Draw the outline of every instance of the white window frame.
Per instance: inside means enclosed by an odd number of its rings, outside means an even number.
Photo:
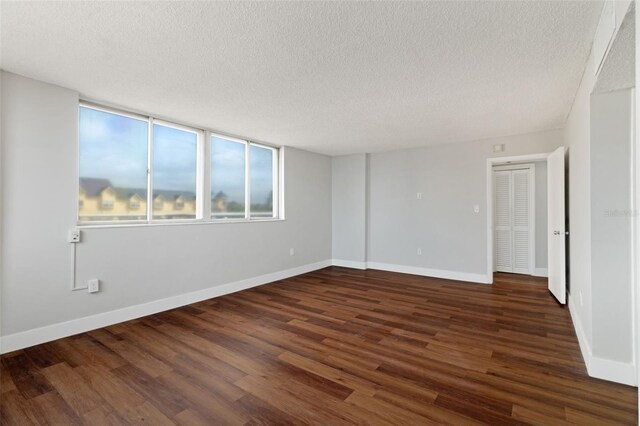
[[[79,207],[76,205],[76,220],[77,226],[86,228],[97,227],[111,227],[157,225],[234,223],[275,221],[284,220],[283,162],[283,151],[281,147],[231,136],[204,128],[186,125],[144,114],[133,113],[116,107],[105,106],[86,100],[80,100],[78,110],[78,117],[82,107],[146,122],[148,130],[147,151],[147,190],[146,219],[138,220],[103,220],[81,221]],[[197,134],[196,187],[196,217],[192,219],[153,219],[153,124],[156,124]],[[243,218],[237,218],[216,219],[212,217],[211,204],[211,137],[218,137],[245,145],[245,210]],[[252,145],[272,150],[273,166],[273,214],[269,217],[257,217],[251,218],[250,205],[251,198],[250,185],[250,149]],[[80,159],[78,155],[77,173],[79,185],[79,173]]]

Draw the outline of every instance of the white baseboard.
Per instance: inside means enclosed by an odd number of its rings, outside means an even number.
[[[332,265],[335,266],[344,267],[363,270],[367,269],[367,263],[365,262],[354,261],[338,259],[333,259],[332,261]]]
[[[548,277],[548,269],[546,268],[535,268],[534,271],[533,276],[542,277]]]
[[[452,271],[426,268],[392,264],[373,262],[367,262],[367,268],[395,272],[439,278],[462,281],[486,284],[492,284],[492,278],[484,274],[480,274]]]
[[[26,331],[0,337],[0,354],[6,353],[103,327],[157,313],[193,303],[228,294],[324,268],[333,265],[331,260],[323,261],[263,275],[171,297],[89,316]]]
[[[632,363],[621,362],[593,356],[591,348],[574,303],[574,298],[569,295],[569,309],[581,350],[589,376],[632,386],[637,386],[636,373],[635,365]]]

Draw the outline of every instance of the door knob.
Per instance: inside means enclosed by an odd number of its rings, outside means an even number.
[[[556,235],[561,235],[561,232],[559,231],[554,231],[553,234]]]

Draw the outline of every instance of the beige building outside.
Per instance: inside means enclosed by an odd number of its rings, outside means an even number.
[[[140,220],[146,220],[147,200],[147,193],[146,189],[115,187],[108,179],[92,178],[80,178],[79,199],[79,204],[78,208],[80,221]],[[158,189],[154,190],[153,205],[153,219],[187,219],[196,217],[196,198],[194,193],[190,192]]]

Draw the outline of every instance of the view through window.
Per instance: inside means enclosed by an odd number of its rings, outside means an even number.
[[[146,218],[147,176],[148,122],[141,120],[90,108],[80,108],[79,125],[79,221],[142,220]]]
[[[152,148],[153,158],[153,181],[152,185],[153,199],[153,219],[196,219],[196,207],[197,197],[196,193],[197,179],[197,133],[157,124],[153,125],[153,144]]]
[[[245,219],[246,170],[245,166],[246,160],[246,144],[217,136],[211,136],[211,217],[217,219]]]
[[[250,148],[251,204],[250,211],[251,217],[272,217],[274,212],[273,208],[274,188],[274,153],[273,149],[252,144],[251,143]]]
[[[201,145],[207,132],[130,114],[90,105],[81,105],[79,113],[79,184],[78,221],[83,223],[132,221],[137,222],[177,220],[243,220],[273,218],[278,217],[277,204],[278,149],[241,140],[210,134],[209,141],[210,158],[205,166],[203,155],[206,151]],[[210,211],[203,216],[205,201],[201,195],[210,193]],[[205,174],[198,164],[209,168],[210,179],[204,181]]]

